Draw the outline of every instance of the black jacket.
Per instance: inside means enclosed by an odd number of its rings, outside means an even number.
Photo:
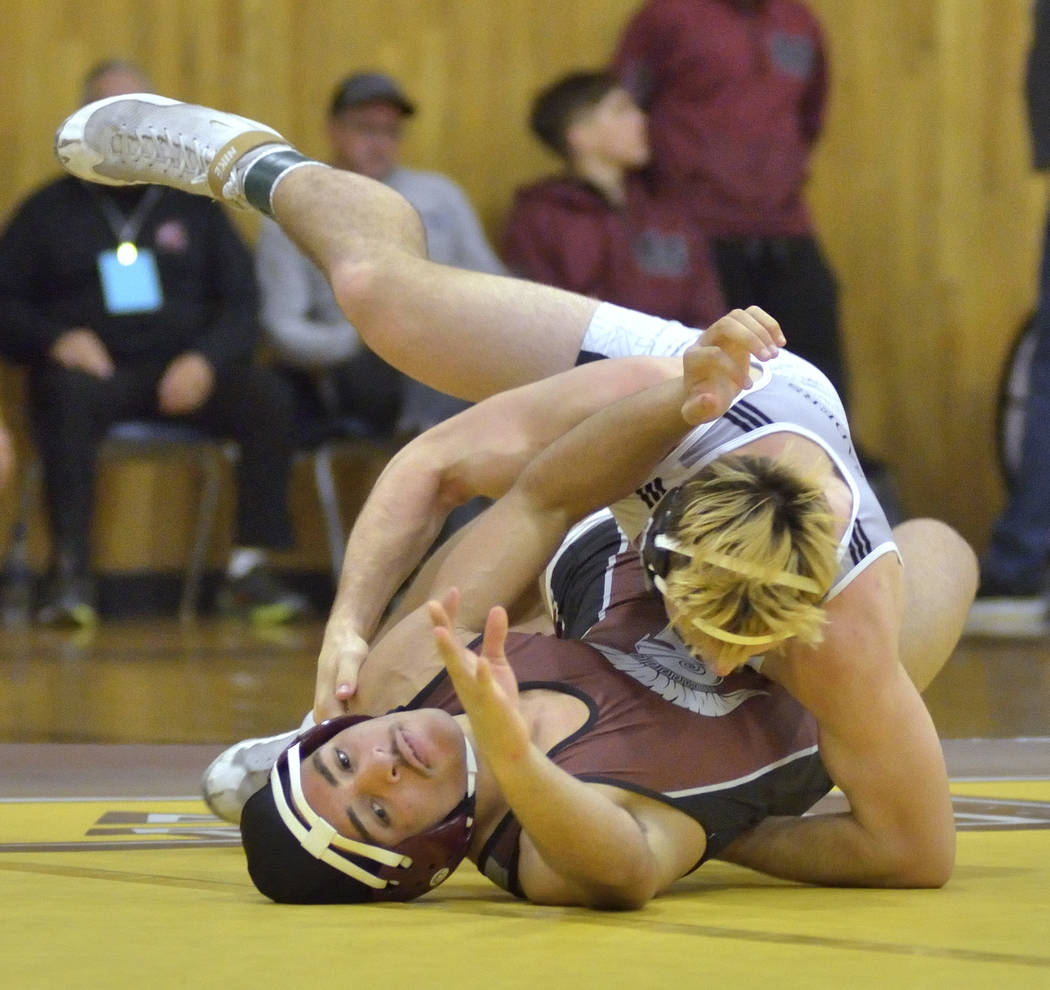
[[[249,358],[258,340],[258,296],[250,254],[220,205],[202,198],[162,187],[104,187],[65,176],[46,185],[23,202],[0,237],[0,354],[18,363],[43,363],[53,342],[70,327],[85,326],[97,333],[118,365],[144,360],[170,359],[188,350],[200,351],[217,370]],[[118,240],[102,204],[107,199],[117,211],[109,216],[130,216],[147,193],[157,198],[144,217],[135,244],[154,251],[165,301],[155,312],[116,315],[106,312],[97,265],[99,253],[115,248]]]

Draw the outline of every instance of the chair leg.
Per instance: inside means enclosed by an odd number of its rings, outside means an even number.
[[[29,562],[29,520],[33,504],[41,486],[42,466],[38,458],[34,455],[29,457],[23,469],[18,499],[17,513],[11,527],[8,551],[4,562],[1,595],[3,625],[8,626],[23,626],[30,621],[32,606],[32,575]]]
[[[318,447],[313,453],[313,465],[316,488],[325,523],[333,581],[337,587],[342,567],[346,535],[343,527],[338,494],[332,469],[333,445],[325,443]]]
[[[203,477],[202,488],[193,544],[188,558],[178,616],[182,622],[192,622],[197,614],[201,586],[207,559],[221,487],[224,456],[221,448],[210,445],[201,448],[200,463]]]

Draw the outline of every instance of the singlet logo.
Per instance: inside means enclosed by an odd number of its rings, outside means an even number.
[[[802,35],[778,31],[769,36],[768,44],[772,61],[779,70],[796,79],[803,80],[811,77],[817,53],[813,40]]]
[[[715,717],[728,715],[749,698],[766,692],[751,689],[722,691],[722,679],[707,669],[703,663],[692,656],[669,625],[657,635],[647,635],[638,641],[632,653],[624,653],[612,647],[588,640],[590,645],[599,650],[614,667],[673,704],[700,715]]]
[[[429,886],[432,888],[439,885],[450,875],[451,871],[447,868],[441,868],[429,879]]]
[[[632,248],[634,258],[640,269],[647,274],[659,277],[672,278],[683,278],[688,274],[690,261],[689,245],[682,234],[674,232],[668,233],[655,229],[646,229],[633,241]]]

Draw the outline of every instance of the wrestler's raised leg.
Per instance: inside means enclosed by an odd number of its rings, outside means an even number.
[[[598,302],[588,298],[521,280],[469,272],[427,261],[423,229],[415,210],[397,193],[379,182],[309,160],[268,126],[238,116],[148,94],[132,94],[91,103],[70,116],[56,132],[55,153],[64,168],[81,178],[110,185],[158,183],[273,215],[292,239],[327,273],[342,307],[367,343],[385,359],[427,384],[471,400],[567,369],[574,364]]]
[[[426,259],[423,232],[414,210],[394,191],[361,175],[325,168],[304,167],[291,172],[273,192],[274,215],[288,235],[317,262],[328,277],[342,309],[367,342],[384,359],[431,386],[474,400],[572,368],[597,305],[595,300],[536,283],[437,264]]]

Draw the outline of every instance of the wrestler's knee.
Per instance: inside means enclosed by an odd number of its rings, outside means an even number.
[[[383,280],[381,265],[371,258],[365,259],[346,258],[335,261],[330,267],[329,278],[333,292],[340,307],[362,336],[367,339],[367,326],[357,325],[363,314],[376,309],[376,305],[382,301],[381,285]]]
[[[977,556],[968,542],[949,524],[935,518],[914,518],[899,524],[893,528],[894,538],[900,550],[906,568],[921,561],[926,567],[933,566],[962,585],[976,589],[979,571]]]

